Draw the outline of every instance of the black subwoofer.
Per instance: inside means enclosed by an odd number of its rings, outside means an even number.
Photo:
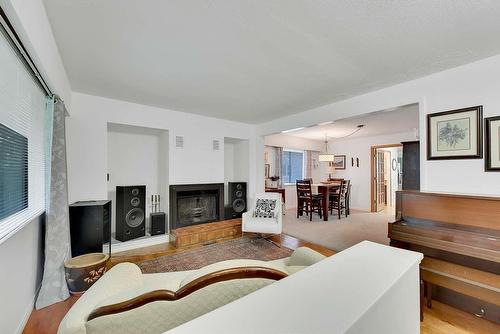
[[[229,197],[228,195],[229,202],[229,206],[226,208],[225,213],[226,219],[239,218],[243,215],[241,214],[246,211],[247,205],[247,186],[246,182],[228,182],[228,189]]]
[[[70,229],[72,256],[74,257],[89,253],[99,253],[103,252],[103,244],[110,242],[111,228],[111,201],[105,200],[101,201],[82,201],[74,203],[69,206]]]
[[[155,235],[165,234],[166,230],[166,214],[163,212],[154,212],[156,213],[151,213],[150,218],[150,233],[152,236]]]
[[[125,241],[140,237],[145,236],[145,224],[146,220],[145,211],[146,187],[145,185],[141,185],[137,186],[116,186],[116,239],[120,241]]]

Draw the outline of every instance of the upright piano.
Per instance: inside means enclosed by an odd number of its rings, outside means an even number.
[[[422,305],[425,297],[427,307],[432,307],[432,300],[435,299],[480,317],[500,324],[500,197],[489,197],[419,192],[419,191],[397,191],[396,198],[396,221],[388,224],[388,235],[392,246],[418,251],[425,255],[420,268],[422,287]]]

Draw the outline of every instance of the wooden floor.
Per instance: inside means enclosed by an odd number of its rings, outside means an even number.
[[[488,321],[480,319],[461,311],[435,301],[433,301],[433,308],[429,309],[425,308],[424,316],[424,320],[421,324],[421,334],[496,334],[500,333],[500,326]],[[72,296],[67,300],[43,309],[33,311],[22,334],[56,334],[60,322],[71,307],[78,299],[78,297]],[[125,262],[130,262],[137,263],[157,257],[176,253],[191,249],[196,249],[204,245],[196,245],[177,249],[167,243],[161,244],[134,250],[126,251],[114,254],[110,262],[110,267],[118,263]],[[286,235],[270,237],[272,241],[282,246],[293,249],[303,246],[309,247],[327,256],[334,254],[335,252],[324,247],[317,245]]]

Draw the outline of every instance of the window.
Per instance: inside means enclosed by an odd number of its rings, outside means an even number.
[[[27,138],[1,124],[0,125],[0,220],[27,208],[28,206],[28,142]]]
[[[295,184],[296,180],[300,180],[304,178],[304,151],[292,150],[288,149],[284,149],[283,152],[282,170],[283,182],[285,184]]]
[[[0,27],[0,244],[29,222],[44,212],[45,208],[45,131],[46,95],[19,55],[6,32]]]

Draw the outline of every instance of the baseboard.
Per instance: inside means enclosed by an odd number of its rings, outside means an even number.
[[[372,212],[371,211],[371,209],[367,208],[359,208],[351,207],[350,210],[360,211],[368,213]]]
[[[30,316],[34,309],[37,297],[39,293],[41,287],[41,283],[40,285],[36,290],[36,291],[32,300],[27,307],[25,313],[21,322],[20,322],[16,331],[16,334],[22,334],[23,331],[26,326]]]
[[[135,239],[124,242],[112,243],[112,253],[115,253],[135,249],[155,245],[167,242],[169,242],[169,234],[161,234],[163,235],[150,236],[150,237]],[[103,247],[103,252],[108,252],[109,248],[109,244],[105,244]]]

